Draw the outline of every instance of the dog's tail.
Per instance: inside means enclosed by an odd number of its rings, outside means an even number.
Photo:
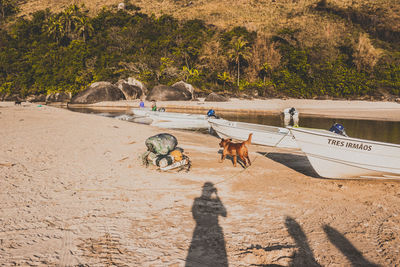
[[[243,144],[248,145],[252,144],[251,143],[251,141],[253,133],[250,133],[248,139],[247,140],[243,142]]]

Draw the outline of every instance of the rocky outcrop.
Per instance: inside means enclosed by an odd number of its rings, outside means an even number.
[[[180,81],[172,85],[173,88],[177,88],[181,90],[186,90],[190,92],[192,96],[192,98],[196,97],[194,95],[194,87],[190,84],[183,82],[185,81]]]
[[[66,102],[70,101],[71,97],[71,93],[69,92],[62,92],[58,93],[54,93],[47,95],[46,100],[46,102]]]
[[[116,85],[122,92],[127,100],[132,100],[140,98],[143,94],[143,92],[141,88],[135,85],[130,84],[124,80],[119,80]]]
[[[125,3],[121,2],[122,3],[119,3],[117,7],[119,11],[120,10],[124,10],[126,8]]]
[[[219,95],[213,92],[214,93],[211,93],[206,97],[204,101],[209,102],[225,102],[229,101],[229,99],[221,95]]]
[[[14,94],[8,94],[6,95],[5,95],[1,97],[1,101],[20,101],[23,99],[18,96],[20,95]]]
[[[190,100],[192,99],[192,95],[188,90],[180,88],[176,88],[168,86],[162,85],[158,85],[153,88],[149,93],[146,98],[147,100],[152,101],[152,100],[157,101],[177,101]]]
[[[46,95],[42,94],[38,95],[30,95],[26,97],[26,101],[31,102],[45,102],[46,100]]]
[[[146,86],[141,82],[132,77],[129,77],[127,83],[128,81],[128,84],[139,87],[142,91],[143,95],[146,95],[148,91]]]
[[[76,95],[71,99],[71,103],[78,104],[90,104],[105,101],[113,101],[124,100],[125,97],[121,90],[116,86],[108,82],[97,82],[92,84],[85,90],[81,92]]]

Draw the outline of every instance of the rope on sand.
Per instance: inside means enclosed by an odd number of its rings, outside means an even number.
[[[230,180],[234,178],[243,173],[253,166],[255,161],[256,161],[259,155],[257,154],[253,160],[253,164],[237,173],[231,176],[224,179],[223,180],[213,184],[217,185],[215,184],[220,184]],[[265,157],[276,149],[279,144],[290,132],[289,130],[282,138],[279,139],[277,143],[273,146],[272,147],[271,151],[267,152],[268,153],[264,154]]]
[[[197,186],[192,188],[193,187],[183,188],[150,188],[134,188],[130,189],[116,186],[118,187],[113,188],[109,188],[101,190],[97,189],[73,189],[73,191],[80,191],[78,192],[85,191],[112,191],[116,189],[120,190],[135,191],[173,191],[183,191],[185,192],[192,189],[198,189],[198,187]],[[216,185],[224,183],[231,180],[247,171],[248,171],[249,167],[250,169],[256,161],[259,155],[257,154],[253,160],[253,164],[246,168],[218,182],[215,182],[214,185]],[[274,146],[273,145],[271,151],[270,151],[263,155],[266,156],[274,151],[280,143],[289,133],[288,131]]]
[[[153,189],[147,188],[138,188],[130,189],[117,187],[115,188],[131,191],[160,191],[167,190],[182,191],[186,191],[191,189],[191,187],[183,189],[184,188],[151,188]],[[231,180],[236,177],[244,173],[250,169],[254,164],[259,156],[258,153],[253,160],[253,164],[234,174],[218,182],[215,182],[214,185],[216,185],[224,183]],[[276,150],[277,147],[281,142],[290,132],[288,132],[280,138],[277,143],[273,145],[271,151],[267,152],[267,153],[263,155],[266,156]],[[102,190],[94,189],[76,189],[73,191],[100,191]],[[105,191],[109,190],[111,191],[114,189],[109,188]],[[198,189],[197,185],[196,189]],[[195,189],[194,187],[192,188]]]

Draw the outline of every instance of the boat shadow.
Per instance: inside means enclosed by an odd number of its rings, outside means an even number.
[[[307,176],[309,176],[313,178],[324,178],[320,176],[319,176],[313,168],[310,163],[306,156],[286,153],[281,153],[275,152],[271,153],[263,152],[256,152],[274,161],[284,165],[294,170]]]

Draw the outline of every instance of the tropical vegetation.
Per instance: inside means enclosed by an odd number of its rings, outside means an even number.
[[[217,27],[199,19],[179,20],[170,15],[149,15],[142,12],[140,8],[125,0],[125,9],[105,8],[94,15],[82,5],[73,4],[59,12],[53,12],[49,9],[36,11],[29,17],[16,17],[19,9],[17,0],[0,0],[0,97],[16,94],[22,97],[34,94],[47,94],[55,92],[70,92],[74,94],[84,89],[90,84],[97,81],[116,81],[132,76],[151,87],[158,84],[170,85],[180,80],[193,84],[201,94],[218,91],[228,94],[249,94],[264,97],[281,97],[285,96],[303,98],[325,97],[338,98],[400,97],[400,38],[381,35],[379,31],[372,32],[356,25],[332,6],[323,1],[313,6],[313,12],[327,19],[339,20],[342,24],[352,28],[351,34],[343,34],[343,39],[333,41],[328,38],[308,42],[304,30],[296,25],[286,26],[275,29],[270,35],[241,26],[226,28]],[[398,29],[392,34],[399,35]]]

